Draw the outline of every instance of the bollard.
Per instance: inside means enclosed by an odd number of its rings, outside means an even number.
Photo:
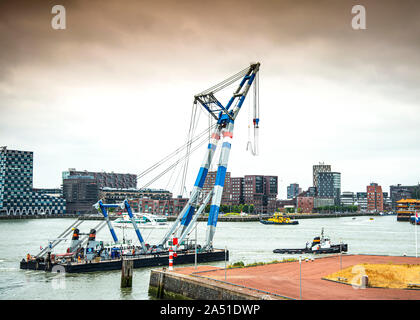
[[[164,271],[159,274],[158,285],[158,287],[156,295],[156,298],[161,299],[163,299],[164,295],[164,277],[166,270],[165,266],[163,269],[163,270]]]
[[[133,266],[133,260],[122,259],[122,264],[121,283],[121,288],[131,288],[132,286]]]
[[[361,287],[363,288],[367,288],[369,285],[369,279],[367,275],[363,275],[361,278]]]

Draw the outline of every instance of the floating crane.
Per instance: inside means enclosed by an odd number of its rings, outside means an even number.
[[[37,255],[33,258],[28,255],[27,260],[23,259],[20,264],[20,269],[26,269],[52,271],[52,267],[59,264],[64,267],[66,272],[71,273],[121,269],[123,255],[128,258],[133,260],[135,268],[165,264],[170,256],[169,240],[173,240],[170,245],[179,253],[177,263],[193,263],[196,254],[199,262],[220,261],[226,259],[227,251],[213,248],[213,239],[215,234],[231,147],[235,121],[240,111],[252,85],[254,85],[254,112],[253,116],[254,134],[254,147],[250,151],[255,155],[257,151],[257,144],[259,120],[258,85],[258,76],[260,63],[251,63],[250,66],[220,83],[194,96],[194,107],[201,106],[217,122],[205,131],[190,139],[187,144],[177,150],[140,174],[138,178],[152,171],[180,152],[183,148],[187,147],[187,154],[157,176],[149,184],[155,181],[192,153],[197,147],[190,149],[191,144],[203,138],[207,132],[211,132],[207,149],[188,201],[174,222],[157,245],[151,246],[145,244],[127,200],[119,204],[105,204],[101,200],[93,206],[100,211],[105,219],[98,224],[89,234],[81,234],[78,229],[83,221],[77,220]],[[137,251],[131,245],[132,253],[124,253],[108,214],[108,209],[118,207],[127,211],[141,246],[141,250]],[[207,226],[205,243],[199,252],[193,250],[185,239],[197,224],[198,219],[211,199],[211,203]],[[59,255],[63,260],[52,262],[53,257],[48,255],[47,260],[43,257],[73,231],[73,239],[67,254]],[[203,186],[217,149],[220,151],[215,183],[212,189],[206,194],[203,190]],[[104,248],[101,242],[95,241],[96,233],[102,228],[107,225],[114,241],[113,248]],[[214,96],[217,92],[241,80],[225,106]],[[87,241],[86,256],[87,261],[79,263],[73,260],[78,251]],[[115,249],[120,253],[115,259],[112,254]],[[98,258],[101,262],[92,262],[93,258]],[[208,140],[199,141],[199,146]],[[110,249],[111,257],[106,253]],[[78,235],[85,235],[82,240]],[[96,247],[101,247],[98,251]]]

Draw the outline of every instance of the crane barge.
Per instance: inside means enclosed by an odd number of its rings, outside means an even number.
[[[213,239],[215,234],[233,135],[235,121],[252,85],[254,89],[254,136],[258,136],[259,114],[257,98],[258,94],[258,74],[261,63],[252,63],[247,67],[238,73],[216,85],[194,96],[194,106],[200,105],[216,122],[211,133],[203,161],[198,172],[197,177],[188,201],[160,242],[155,245],[146,244],[134,218],[131,208],[127,199],[118,204],[109,204],[99,201],[94,206],[103,215],[104,220],[86,234],[80,233],[79,229],[84,220],[77,220],[46,247],[33,257],[29,255],[19,263],[21,269],[53,271],[57,270],[72,273],[114,270],[121,269],[123,259],[132,259],[134,268],[166,265],[171,251],[176,253],[176,264],[194,263],[195,259],[199,262],[223,261],[229,254],[223,249],[213,248]],[[126,211],[133,225],[139,244],[135,245],[131,242],[119,242],[108,213],[109,208],[120,208]],[[207,223],[206,238],[204,245],[197,246],[187,238],[197,225],[198,219],[211,199],[211,204]],[[217,148],[221,148],[214,187],[209,192],[204,193],[203,186]],[[239,84],[226,105],[222,104],[216,97],[215,93],[240,80]],[[105,225],[109,228],[114,244],[106,245],[101,241],[96,240],[96,235]],[[53,254],[51,250],[71,234],[72,238],[66,253],[58,254]],[[253,152],[254,156],[256,152],[256,146]]]

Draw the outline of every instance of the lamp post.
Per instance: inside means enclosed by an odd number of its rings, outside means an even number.
[[[195,229],[195,269],[197,269],[197,228],[198,224],[196,224]]]
[[[416,259],[418,256],[418,252],[417,254],[418,250],[417,237],[417,227],[418,215],[418,211],[415,211],[415,234],[416,250]]]
[[[302,258],[303,257],[299,256],[299,288],[300,300],[302,300],[302,285],[301,270]]]
[[[226,263],[227,259],[227,246],[225,246],[225,282],[227,279],[227,267]]]

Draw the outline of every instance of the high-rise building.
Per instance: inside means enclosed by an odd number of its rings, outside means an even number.
[[[307,191],[307,196],[314,197],[318,196],[317,195],[317,188],[315,187],[309,187]]]
[[[277,206],[276,202],[278,191],[278,180],[277,176],[248,175],[245,175],[244,180],[244,185],[243,189],[244,195],[244,203],[254,205],[254,213],[270,213],[275,211]]]
[[[99,190],[97,180],[92,176],[88,176],[84,175],[82,176],[72,175],[63,180],[63,194],[66,201],[66,210],[68,214],[88,214],[93,213],[97,210],[92,207],[99,199]]]
[[[322,162],[317,165],[313,165],[313,186],[317,188],[318,188],[318,174],[322,172],[331,172],[331,165],[326,165]]]
[[[367,188],[367,210],[373,212],[379,212],[383,211],[383,198],[382,187],[380,186],[376,183],[371,183]]]
[[[124,199],[131,194],[130,190],[136,192],[137,182],[137,176],[134,174],[128,174],[100,172],[78,171],[76,169],[70,168],[69,170],[62,173],[63,183],[63,195],[67,202],[67,213],[76,214],[84,214],[96,212],[93,206],[101,197],[107,202],[114,203]]]
[[[318,180],[317,178],[318,188],[317,186],[318,193],[318,197],[325,198],[333,198],[335,205],[340,205],[341,185],[341,173],[337,172],[320,172],[317,174]]]
[[[225,176],[225,180],[223,190],[221,202],[221,205],[231,205],[232,203],[232,193],[231,176],[230,172],[226,172]],[[217,171],[209,171],[207,175],[202,189],[203,189],[204,193],[206,194],[212,190],[214,186],[216,179]]]
[[[52,196],[47,194],[34,191],[33,186],[33,152],[29,151],[9,150],[3,146],[0,150],[0,213],[8,215],[25,215],[48,214],[61,214],[65,213],[66,207],[66,202],[62,197]]]
[[[287,187],[287,199],[292,199],[299,195],[300,191],[299,184],[297,183],[293,183],[288,186]]]
[[[102,172],[78,171],[72,168],[71,167],[69,170],[62,173],[63,180],[68,178],[72,176],[89,176],[94,178],[97,182],[100,189],[105,187],[112,188],[121,188],[125,189],[132,188],[137,188],[137,175],[133,174],[126,174],[118,173],[110,172],[112,173]]]
[[[243,187],[244,189],[244,178],[242,177],[233,177],[231,178],[232,190],[232,205],[235,205],[244,204]]]

